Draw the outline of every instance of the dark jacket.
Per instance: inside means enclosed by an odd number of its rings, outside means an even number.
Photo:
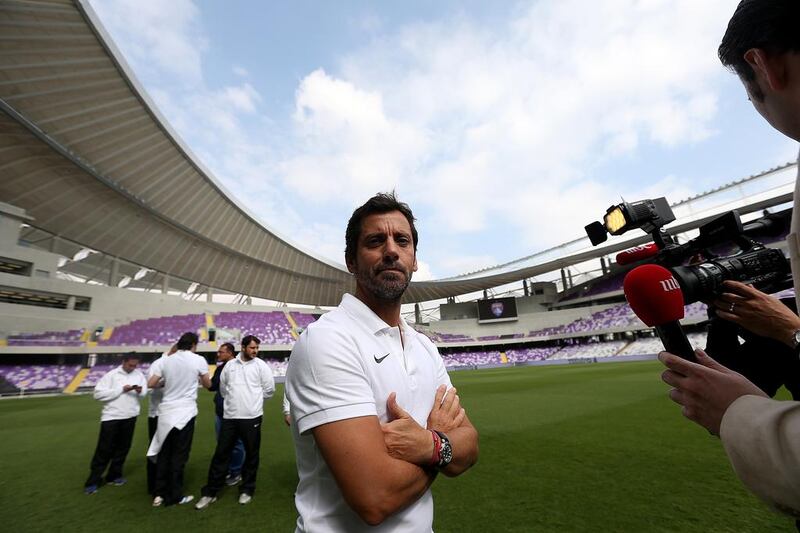
[[[219,391],[221,373],[227,361],[217,367],[211,381],[211,387],[208,389],[216,393],[214,397],[215,411],[216,416],[222,418],[224,411],[224,399]]]

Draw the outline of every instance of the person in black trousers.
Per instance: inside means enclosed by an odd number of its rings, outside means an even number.
[[[223,417],[217,446],[209,468],[207,484],[201,489],[202,496],[195,507],[199,510],[206,508],[217,499],[217,494],[223,487],[232,452],[238,439],[244,443],[245,451],[245,460],[242,471],[242,480],[239,490],[239,503],[243,505],[249,503],[255,490],[257,472],[259,464],[263,407],[263,401],[274,395],[274,377],[269,365],[257,357],[260,341],[256,336],[248,335],[242,339],[242,351],[237,357],[227,362],[220,375],[220,391],[224,399]]]
[[[101,418],[101,427],[96,448],[91,461],[89,476],[84,485],[84,492],[90,495],[96,493],[103,480],[103,475],[107,467],[106,482],[115,485],[122,485],[127,482],[123,475],[123,466],[130,448],[137,418],[140,410],[139,398],[146,394],[147,388],[144,376],[137,368],[140,358],[135,354],[128,354],[123,359],[122,365],[106,373],[98,382],[94,390],[94,398],[104,403]]]

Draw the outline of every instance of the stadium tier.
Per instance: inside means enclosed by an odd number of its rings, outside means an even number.
[[[135,320],[127,324],[115,327],[109,338],[99,340],[98,345],[118,346],[133,345],[165,345],[174,343],[181,334],[187,331],[196,331],[206,326],[205,314],[190,314],[186,315],[161,317],[142,320]]]
[[[259,337],[263,344],[272,345],[287,345],[293,343],[292,326],[283,311],[260,312],[248,311],[239,311],[237,312],[222,312],[215,316],[214,323],[219,328],[229,330],[238,330],[243,334],[250,334]]]
[[[63,390],[75,377],[81,369],[81,365],[16,365],[12,366],[0,366],[0,374],[10,383],[22,390],[33,390],[37,391],[54,390]]]
[[[81,337],[84,330],[68,330],[70,331],[35,333],[28,334],[8,335],[7,342],[9,346],[79,346],[82,344]]]

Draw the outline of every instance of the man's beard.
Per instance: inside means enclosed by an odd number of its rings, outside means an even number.
[[[385,266],[373,275],[371,271],[366,269],[357,271],[357,279],[365,290],[379,300],[388,301],[396,301],[400,299],[409,285],[411,278],[411,273],[399,268],[390,265],[388,268],[395,268],[402,271],[407,275],[403,276],[396,272],[389,272],[389,275],[381,275],[382,272],[388,269]]]

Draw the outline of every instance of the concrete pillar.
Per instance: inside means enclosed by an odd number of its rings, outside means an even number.
[[[562,291],[567,290],[568,288],[566,271],[563,267],[561,270],[562,287]]]
[[[213,289],[210,287],[208,287],[207,290],[207,302],[210,303],[213,301]]]
[[[57,235],[53,235],[50,241],[49,246],[49,251],[52,253],[57,253],[59,237]]]
[[[567,268],[567,272],[569,284],[569,288],[571,288],[574,286],[572,274],[570,270],[568,269]]]
[[[166,274],[163,274],[162,285],[162,294],[168,294],[170,279],[170,278],[169,274],[164,273]]]
[[[117,283],[119,264],[118,257],[112,257],[112,262],[111,267],[109,272],[109,276],[108,285],[111,287],[115,287]]]
[[[422,323],[420,306],[416,302],[414,307],[415,313],[415,322],[416,324],[420,324]]]
[[[605,257],[603,255],[600,259],[601,270],[603,275],[607,274],[609,271],[609,267]]]
[[[67,310],[73,310],[75,309],[76,297],[71,295],[69,295],[67,301]]]
[[[523,290],[524,296],[529,296],[530,294],[529,287],[527,279],[523,279],[522,281],[523,285]]]

